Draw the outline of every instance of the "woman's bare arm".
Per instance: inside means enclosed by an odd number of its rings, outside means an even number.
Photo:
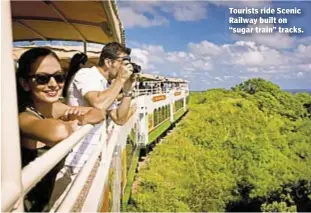
[[[104,120],[106,116],[106,112],[103,110],[98,109],[93,107],[80,107],[82,106],[74,107],[70,106],[60,103],[55,103],[53,107],[55,118],[60,118],[66,120],[73,120],[77,119],[81,125],[88,124],[95,124],[100,122]]]
[[[77,125],[77,121],[75,122],[65,122],[60,120],[52,119],[40,119],[26,112],[24,112],[19,115],[19,123],[20,129],[23,135],[30,139],[37,140],[42,142],[49,146],[52,146],[65,139],[75,130],[75,126]]]

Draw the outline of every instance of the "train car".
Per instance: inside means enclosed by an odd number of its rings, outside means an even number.
[[[188,82],[182,79],[168,78],[161,76],[154,76],[149,74],[141,75],[141,81],[138,83],[143,85],[137,89],[137,101],[139,108],[138,112],[139,114],[139,124],[137,127],[139,130],[138,140],[139,144],[145,146],[152,143],[187,111],[187,98],[189,94]]]
[[[41,40],[61,58],[62,66],[66,71],[70,57],[77,52],[82,51],[88,54],[90,60],[89,65],[97,64],[98,51],[87,50],[87,43],[91,42],[101,44],[116,41],[125,44],[124,32],[115,1],[4,1],[2,5],[2,23],[4,28],[2,38],[2,125],[1,158],[1,168],[2,176],[1,185],[2,195],[1,200],[3,212],[24,211],[23,202],[24,197],[56,164],[70,152],[76,153],[74,159],[69,159],[70,171],[65,167],[59,172],[50,203],[50,212],[102,212],[126,210],[126,206],[130,196],[132,184],[141,148],[145,148],[156,142],[164,132],[174,125],[187,110],[187,98],[189,94],[188,82],[181,79],[172,78],[147,74],[139,74],[132,103],[137,105],[137,111],[125,125],[121,126],[105,121],[95,127],[91,125],[84,125],[65,140],[52,147],[49,151],[23,168],[21,166],[20,146],[15,73],[13,62],[17,62],[20,54],[33,46],[15,47],[13,52],[13,42]],[[59,47],[51,45],[51,40],[76,41],[83,42],[83,47]],[[84,143],[84,138],[90,138],[89,143]]]

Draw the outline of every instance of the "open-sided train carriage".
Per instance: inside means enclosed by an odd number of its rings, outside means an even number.
[[[65,156],[72,150],[79,152],[79,148],[83,140],[94,127],[90,125],[83,126],[63,142],[56,145],[45,154],[21,169],[19,133],[17,114],[16,84],[14,63],[22,52],[31,47],[15,47],[13,52],[13,41],[25,41],[40,40],[47,41],[44,45],[48,45],[50,40],[78,41],[83,42],[83,47],[50,47],[62,58],[62,65],[65,69],[71,56],[78,51],[82,51],[88,54],[90,59],[90,65],[96,64],[99,52],[87,49],[87,43],[92,42],[102,44],[115,41],[125,44],[125,37],[121,22],[119,18],[116,3],[112,1],[17,1],[8,2],[4,1],[2,5],[2,24],[3,28],[2,41],[2,134],[1,150],[2,162],[1,168],[2,176],[1,188],[2,192],[2,211],[23,211],[23,196],[33,187]],[[189,91],[186,81],[147,74],[141,74],[137,85],[133,104],[137,104],[138,110],[124,126],[119,126],[111,123],[107,126],[105,122],[98,126],[98,130],[93,134],[92,147],[87,154],[81,153],[81,158],[86,158],[86,163],[82,165],[77,165],[77,172],[68,176],[64,173],[60,174],[54,191],[51,211],[93,211],[121,211],[121,199],[124,208],[130,196],[131,183],[133,179],[137,161],[137,148],[140,144],[145,146],[153,142],[186,112],[186,101]],[[130,138],[132,142],[135,156],[130,162],[126,162],[126,145]],[[127,171],[127,164],[131,165]]]

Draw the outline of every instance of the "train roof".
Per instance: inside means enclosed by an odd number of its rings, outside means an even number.
[[[163,82],[180,83],[187,83],[189,82],[185,80],[180,78],[176,78],[168,77],[152,74],[147,73],[143,73],[139,75],[141,76],[140,77],[141,81],[156,81]]]
[[[76,41],[80,41],[104,44],[109,42],[116,41],[125,44],[124,30],[118,14],[118,10],[115,1],[100,1],[95,1],[15,1],[11,1],[11,10],[13,23],[12,27],[13,31],[13,41],[51,40]]]
[[[123,26],[119,16],[116,1],[98,0],[94,1],[11,1],[11,10],[13,23],[12,27],[13,31],[13,41],[28,41],[41,40],[49,41],[53,40],[70,41],[78,41],[88,43],[94,43],[103,44],[115,41],[125,44],[125,36]],[[47,45],[46,47],[52,49],[60,58],[63,69],[68,69],[69,61],[75,53],[86,51],[83,46],[67,46]],[[169,78],[157,75],[143,73],[140,78],[144,81],[186,82],[185,80],[176,78]],[[87,46],[87,52],[89,65],[97,65],[101,47],[93,47]],[[23,52],[36,46],[24,46],[22,47],[14,47],[13,54],[13,59],[17,60]]]

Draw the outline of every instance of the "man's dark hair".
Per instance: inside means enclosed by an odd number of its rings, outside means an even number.
[[[130,55],[131,51],[131,49],[123,46],[120,43],[116,42],[112,42],[107,44],[102,48],[101,54],[99,58],[99,66],[103,66],[104,64],[104,60],[108,58],[109,59],[113,59],[113,60],[117,58],[120,53],[125,53],[129,55]]]

